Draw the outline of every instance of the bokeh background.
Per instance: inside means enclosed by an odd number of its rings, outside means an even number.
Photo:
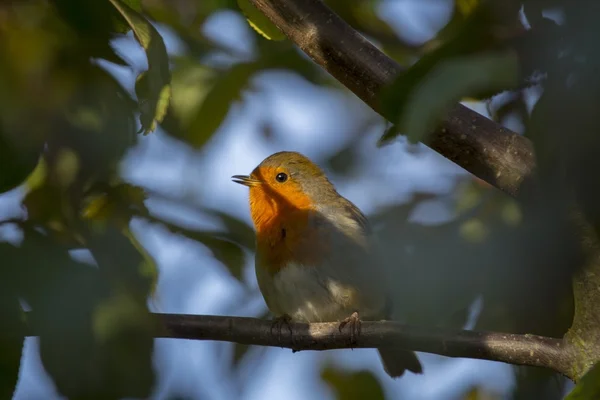
[[[147,0],[140,3],[164,41],[172,77],[172,97],[166,117],[149,133],[121,139],[141,127],[137,108],[128,116],[129,99],[142,99],[143,91],[136,87],[137,76],[148,68],[147,55],[130,30],[122,35],[102,31],[103,7],[95,5],[86,10],[74,1],[9,3],[0,6],[0,26],[10,35],[1,40],[4,54],[14,57],[4,62],[4,93],[23,93],[16,99],[2,95],[4,133],[20,142],[35,143],[37,136],[24,136],[22,132],[60,132],[44,147],[46,164],[27,170],[25,183],[0,195],[0,219],[31,217],[56,235],[81,228],[63,204],[74,193],[94,193],[110,204],[114,197],[134,205],[119,209],[119,202],[95,220],[117,220],[116,227],[126,227],[158,270],[147,305],[155,312],[269,317],[254,276],[253,239],[246,189],[231,182],[231,175],[249,173],[263,158],[282,149],[302,152],[323,167],[342,195],[357,204],[369,217],[394,267],[395,296],[402,305],[400,319],[417,324],[560,335],[569,327],[572,302],[564,299],[566,268],[574,257],[563,237],[562,220],[549,218],[558,202],[550,202],[532,212],[422,144],[410,142],[402,135],[381,148],[377,142],[390,125],[286,41],[269,41],[252,29],[234,1]],[[373,349],[293,353],[289,350],[200,341],[158,339],[149,347],[154,378],[150,399],[330,399],[377,398],[431,400],[460,399],[561,398],[572,386],[551,373],[480,360],[454,359],[419,353],[425,375],[408,374],[395,382],[386,376]],[[327,3],[389,55],[407,67],[444,41],[449,28],[465,21],[479,1],[411,0],[366,1],[332,0]],[[52,355],[71,343],[52,339],[40,356],[40,338],[26,338],[14,398],[18,400],[61,399],[59,392],[78,387],[67,382],[70,371],[84,369],[69,355]],[[469,98],[462,103],[518,132],[526,132],[529,113],[542,92],[536,80],[488,100]],[[95,246],[67,245],[68,254],[79,269],[103,270],[102,259],[122,265],[130,261],[129,248],[105,235],[98,239],[84,235]],[[35,231],[17,221],[0,225],[2,241],[21,247]],[[59,297],[61,310],[86,304],[86,286],[76,282],[70,296]],[[151,374],[136,363],[115,359],[130,379]],[[88,362],[102,358],[90,343],[72,349]],[[63,119],[56,118],[74,97],[83,106]],[[144,190],[142,201],[135,190],[115,193],[116,181]],[[559,22],[565,13],[551,6],[543,16]],[[59,273],[56,282],[43,275],[40,286],[55,285],[58,293],[63,291]],[[32,197],[39,188],[60,187],[58,198],[50,191]],[[123,89],[116,100],[108,96],[116,82]],[[88,135],[98,123],[95,118],[115,120]],[[69,325],[51,318],[55,334]],[[41,245],[27,251],[49,260]],[[22,306],[36,310],[36,300],[25,297]],[[61,212],[49,211],[55,199]],[[529,26],[523,11],[519,12],[521,23]],[[73,86],[87,88],[76,97]],[[104,158],[107,148],[119,148]],[[108,385],[98,377],[94,384]],[[542,269],[547,279],[537,279]]]

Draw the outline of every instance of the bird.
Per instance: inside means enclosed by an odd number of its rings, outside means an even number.
[[[389,293],[384,288],[386,284],[381,260],[367,219],[357,206],[339,194],[322,169],[301,153],[282,150],[267,157],[248,175],[235,175],[231,177],[234,182],[249,187],[249,208],[256,235],[255,271],[259,289],[268,308],[280,326],[292,322],[340,322],[340,331],[349,324],[351,342],[359,335],[361,320],[390,319],[392,309]],[[402,376],[406,370],[419,374],[423,371],[415,352],[387,347],[378,349],[385,372],[393,378]]]

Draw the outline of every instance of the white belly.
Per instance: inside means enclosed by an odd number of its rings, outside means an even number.
[[[324,275],[319,268],[313,268],[292,264],[281,270],[273,277],[261,272],[262,268],[257,268],[257,276],[261,290],[270,309],[275,315],[289,314],[294,320],[312,322],[337,321],[348,317],[353,311],[358,311],[362,316],[372,314],[374,310],[361,309],[360,294],[356,288]]]

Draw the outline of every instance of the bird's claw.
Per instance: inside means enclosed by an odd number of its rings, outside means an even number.
[[[290,323],[292,319],[288,314],[284,314],[284,315],[274,318],[271,327],[270,333],[273,335],[273,331],[276,327],[278,331],[278,340],[281,344],[281,338],[283,326],[285,325],[289,331],[292,342],[293,342],[293,332]]]
[[[350,340],[351,344],[355,344],[357,338],[361,332],[361,321],[359,317],[358,312],[353,312],[351,315],[340,322],[339,328],[340,334],[343,328],[348,324],[350,328]]]

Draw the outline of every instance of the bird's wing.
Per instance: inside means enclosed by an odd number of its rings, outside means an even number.
[[[385,287],[385,278],[380,256],[374,248],[368,220],[354,204],[343,198],[343,204],[337,203],[335,207],[323,208],[316,217],[316,228],[320,231],[318,236],[327,242],[327,251],[321,256],[325,265],[321,268],[326,277],[334,280],[344,286],[348,286],[356,289],[359,299],[358,310],[364,317],[379,318],[385,317],[387,291]]]

